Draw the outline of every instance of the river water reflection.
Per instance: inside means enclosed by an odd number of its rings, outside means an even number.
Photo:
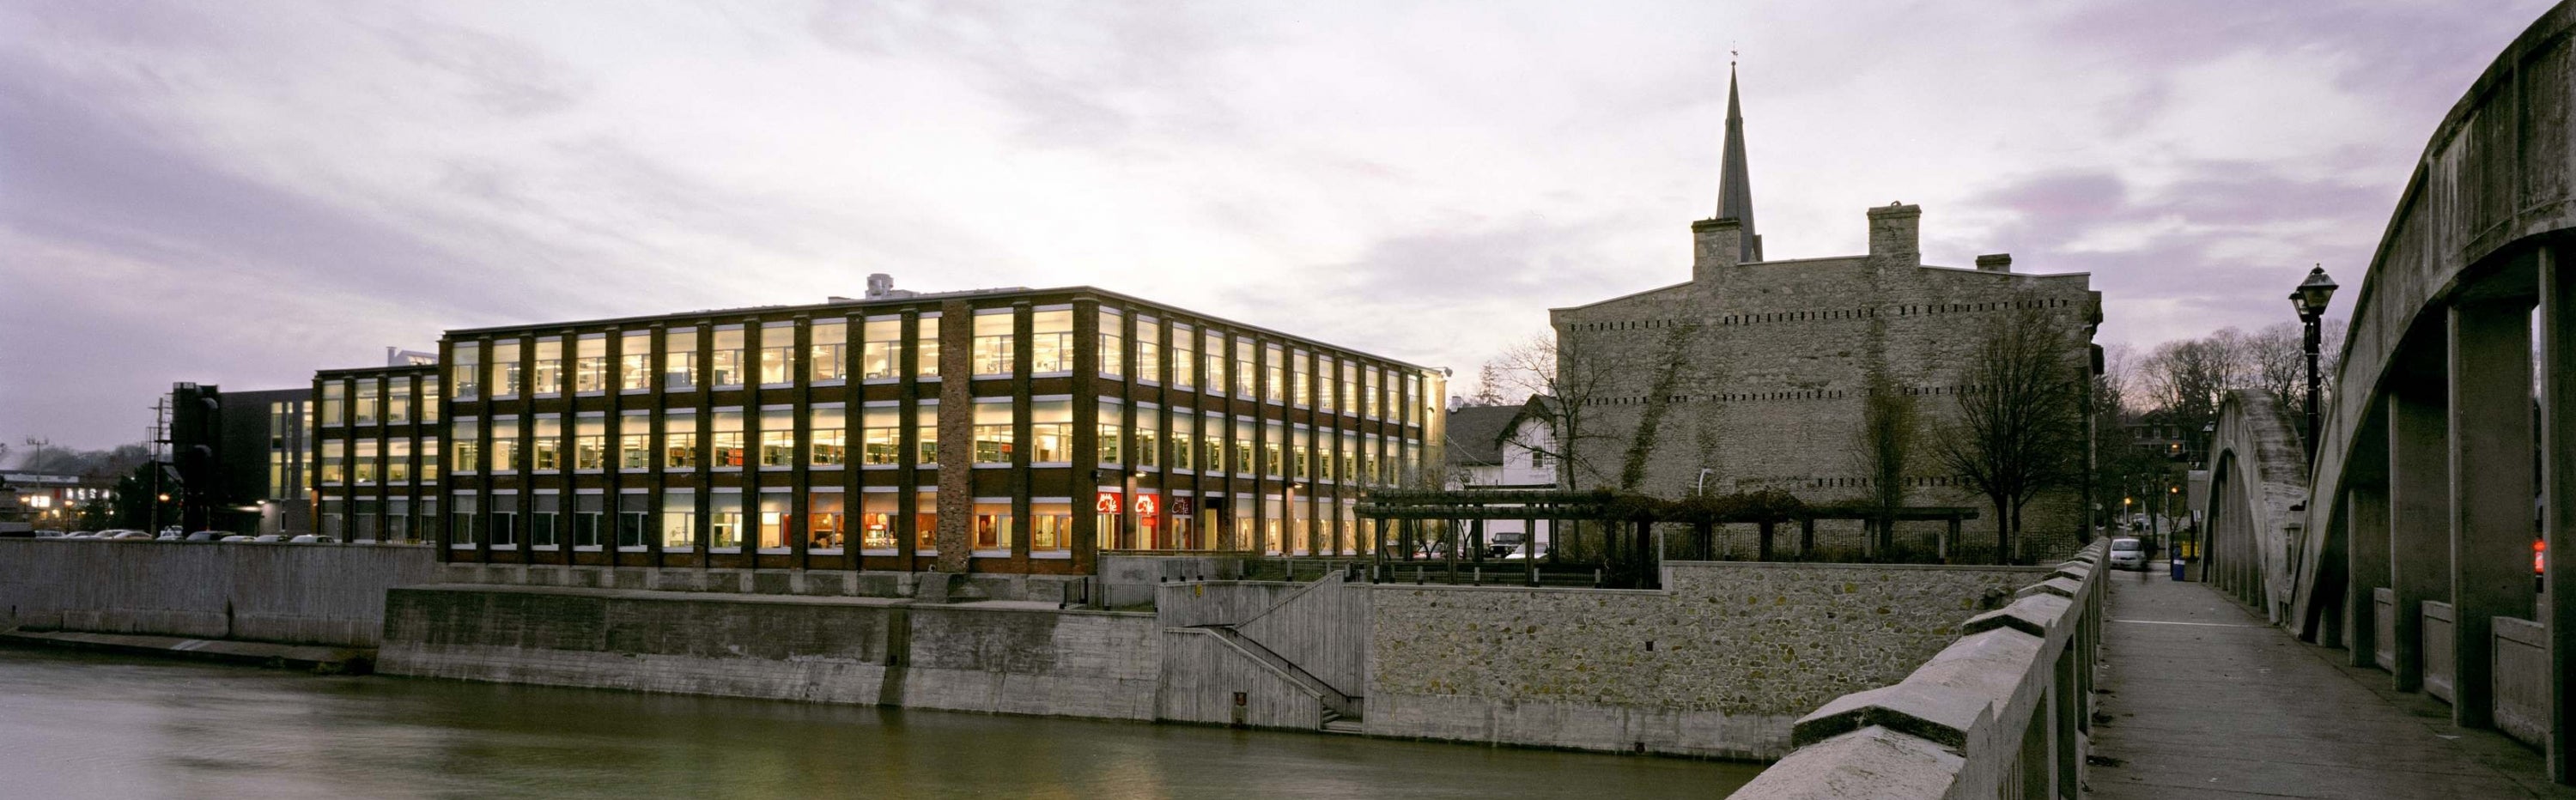
[[[259,669],[0,648],[0,798],[214,798],[587,797],[632,800],[668,797],[1305,798],[1528,797],[1632,798],[1723,796],[1758,771],[1749,765],[1179,726],[999,716],[369,677],[320,677]]]

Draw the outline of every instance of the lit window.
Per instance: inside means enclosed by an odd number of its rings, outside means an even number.
[[[667,331],[665,335],[664,384],[666,391],[683,391],[692,389],[696,386],[698,337],[695,328],[681,328]]]
[[[899,413],[895,407],[866,407],[862,412],[862,433],[863,463],[869,465],[892,465],[898,463],[900,442]]]
[[[1172,468],[1180,470],[1195,470],[1197,440],[1193,432],[1197,416],[1188,409],[1174,409],[1172,417],[1173,429],[1170,435],[1172,447]]]
[[[1254,349],[1248,340],[1237,339],[1234,346],[1233,396],[1248,399],[1258,397],[1256,383],[1258,379],[1254,358]]]
[[[411,483],[412,478],[411,462],[412,442],[407,438],[396,438],[385,442],[385,478],[388,483],[399,484]]]
[[[1032,503],[1029,537],[1032,551],[1061,551],[1069,548],[1071,537],[1071,517],[1069,503]]]
[[[1281,349],[1276,346],[1267,346],[1263,350],[1264,368],[1263,392],[1267,402],[1273,404],[1282,404],[1285,400],[1285,366]]]
[[[574,445],[574,469],[581,471],[599,471],[604,469],[606,456],[605,418],[601,416],[586,416],[576,419]]]
[[[1206,390],[1211,393],[1221,394],[1225,392],[1227,386],[1225,366],[1226,362],[1224,351],[1225,343],[1223,337],[1219,334],[1211,332],[1204,335],[1202,348],[1204,368],[1202,376]]]
[[[321,418],[321,425],[328,427],[344,425],[346,386],[342,381],[334,380],[322,385]]]
[[[514,397],[520,392],[521,366],[521,345],[516,341],[496,342],[493,349],[495,393],[496,397]]]
[[[1118,404],[1102,402],[1098,410],[1098,462],[1104,464],[1125,464],[1123,451],[1124,441],[1123,432],[1122,407]]]
[[[925,314],[918,318],[915,325],[916,375],[926,379],[935,379],[940,373],[940,349],[939,314]]]
[[[1031,461],[1041,463],[1059,463],[1072,461],[1071,449],[1073,425],[1070,401],[1061,400],[1033,401],[1031,408]]]
[[[627,332],[622,335],[620,341],[619,372],[619,386],[622,391],[643,391],[651,388],[651,334],[646,332]]]
[[[774,551],[787,549],[787,523],[792,515],[792,495],[785,491],[762,491],[758,498],[758,547],[764,550]]]
[[[661,521],[664,548],[683,549],[694,547],[696,539],[696,500],[694,492],[687,490],[666,490],[663,494]]]
[[[1154,468],[1159,466],[1159,439],[1158,422],[1155,415],[1144,409],[1139,409],[1137,426],[1135,430],[1134,457],[1139,467]]]
[[[1291,403],[1300,406],[1307,406],[1312,403],[1311,378],[1308,353],[1304,351],[1297,351],[1292,354],[1290,362],[1291,376],[1289,395]]]
[[[420,391],[420,421],[428,423],[437,423],[441,417],[440,387],[438,377],[427,377],[422,379]]]
[[[1099,344],[1100,374],[1114,378],[1125,375],[1124,357],[1125,343],[1123,317],[1114,311],[1104,310],[1099,315]]]
[[[1262,443],[1263,473],[1272,477],[1283,477],[1285,473],[1284,442],[1284,430],[1280,424],[1274,422],[1264,426]]]
[[[533,390],[538,395],[560,394],[563,390],[563,343],[560,337],[550,337],[538,340],[535,350],[536,357]]]
[[[519,443],[518,439],[519,425],[518,421],[509,419],[496,419],[493,424],[491,464],[494,472],[513,472],[519,469]]]
[[[450,441],[453,450],[452,469],[461,472],[473,472],[479,470],[479,424],[472,420],[463,420],[454,423]]]
[[[644,471],[650,465],[649,424],[644,415],[627,415],[622,417],[618,443],[619,448],[618,459],[619,469],[623,471]]]
[[[1013,431],[1013,408],[1011,400],[977,400],[973,405],[973,431],[974,463],[1011,464],[1015,445]]]
[[[918,466],[935,466],[939,461],[939,440],[938,425],[939,407],[935,401],[924,401],[916,407],[915,428],[918,450],[916,461]]]
[[[320,468],[320,482],[326,484],[337,484],[345,481],[343,468],[345,459],[341,439],[326,439],[321,441]]]
[[[1229,471],[1240,474],[1253,474],[1257,468],[1256,455],[1257,441],[1256,428],[1252,422],[1238,419],[1234,424],[1233,458],[1229,465]]]
[[[738,388],[744,384],[744,334],[740,326],[725,326],[717,329],[714,334],[715,342],[712,354],[713,385],[718,388]]]
[[[765,386],[791,385],[794,375],[794,323],[777,323],[764,326],[761,330],[759,357],[760,382]]]
[[[1326,357],[1321,359],[1319,368],[1320,382],[1316,387],[1318,391],[1313,401],[1318,410],[1326,414],[1334,414],[1337,406],[1335,401],[1336,385],[1334,380],[1335,364],[1333,359]]]
[[[452,399],[460,401],[477,399],[480,385],[480,353],[478,344],[469,342],[458,342],[452,348],[453,362],[449,365],[450,385],[453,392]]]
[[[882,380],[896,377],[899,367],[899,354],[901,330],[900,321],[895,319],[868,320],[862,326],[861,370],[863,380]],[[935,329],[930,335],[935,339]]]
[[[793,415],[789,409],[765,409],[760,412],[759,425],[760,448],[759,452],[760,464],[763,468],[789,468],[794,465],[795,435]]]
[[[664,465],[666,469],[693,469],[699,465],[697,415],[693,412],[671,412],[665,417],[664,450]]]
[[[1178,389],[1189,390],[1196,386],[1197,363],[1194,330],[1187,326],[1175,326],[1172,337],[1172,356],[1171,360],[1173,372],[1172,382]]]
[[[1074,366],[1073,327],[1071,311],[1062,310],[1036,311],[1032,317],[1032,353],[1031,372],[1036,374],[1069,372]],[[979,343],[983,334],[980,329],[984,318],[979,317]],[[988,372],[979,366],[977,373]]]
[[[1013,315],[1007,311],[996,313],[978,314],[975,318],[971,353],[973,360],[972,372],[977,375],[1006,375],[1011,373],[1014,359],[1013,348]]]
[[[534,472],[556,472],[562,468],[560,448],[562,432],[560,418],[555,415],[540,415],[534,420],[532,450]]]
[[[574,392],[579,393],[601,393],[605,391],[607,379],[606,339],[604,334],[591,334],[580,337],[576,343],[576,356],[574,370]]]
[[[1162,359],[1161,332],[1156,319],[1140,317],[1137,322],[1137,375],[1140,380],[1148,382],[1158,382],[1162,380]]]
[[[897,547],[893,522],[896,518],[896,499],[893,495],[882,493],[871,493],[862,496],[863,509],[861,516],[861,548],[889,550]]]
[[[982,550],[999,550],[1012,548],[1015,533],[1010,505],[1006,503],[978,503],[973,506],[974,522],[972,548]]]
[[[846,464],[846,428],[845,411],[841,406],[811,408],[808,412],[809,442],[809,464],[816,467],[837,467]]]
[[[712,440],[710,444],[713,457],[712,466],[718,469],[738,469],[746,465],[743,412],[739,410],[720,410],[713,414]]]
[[[378,421],[377,415],[380,389],[376,380],[370,378],[357,381],[353,411],[354,425],[375,425]]]
[[[384,406],[385,410],[384,417],[389,424],[408,424],[411,420],[412,396],[412,383],[410,377],[396,377],[390,379],[385,398]]]
[[[740,493],[714,493],[710,498],[709,524],[710,550],[736,550],[741,547],[743,536],[743,501]]]
[[[808,547],[817,550],[839,550],[844,547],[843,508],[843,494],[836,492],[813,492],[808,494],[807,524]]]
[[[844,380],[847,366],[845,358],[848,326],[843,322],[834,320],[814,323],[809,329],[808,366],[808,380],[815,383],[837,382]]]
[[[420,467],[418,473],[420,482],[433,483],[441,478],[440,464],[440,440],[436,438],[423,438],[419,449]],[[434,517],[434,513],[423,516]]]

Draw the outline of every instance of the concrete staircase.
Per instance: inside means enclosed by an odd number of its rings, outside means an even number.
[[[1231,625],[1206,625],[1197,627],[1215,633],[1230,646],[1288,678],[1321,703],[1323,724],[1322,730],[1339,733],[1359,733],[1363,704],[1359,698],[1343,694],[1309,672],[1256,641],[1244,636]]]

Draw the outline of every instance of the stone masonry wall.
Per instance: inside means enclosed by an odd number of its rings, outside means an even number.
[[[1880,371],[1914,398],[1927,434],[1952,414],[1963,383],[1958,373],[1985,324],[2021,302],[2039,302],[2080,337],[2068,343],[2069,357],[2084,364],[2086,342],[2079,339],[2098,303],[2086,277],[1933,267],[1921,264],[1912,206],[1872,209],[1870,255],[1700,266],[1695,281],[1551,312],[1560,351],[1560,384],[1588,397],[1572,482],[1577,487],[1615,485],[1633,433],[1648,407],[1659,366],[1677,354],[1682,363],[1639,490],[1666,497],[1691,492],[1705,467],[1712,491],[1784,489],[1812,502],[1859,499],[1870,493],[1861,465],[1852,455],[1871,374]],[[2026,513],[2031,557],[2047,561],[2074,549],[2079,504],[2071,490],[2040,499]],[[1935,468],[1929,447],[1917,447],[1909,504],[1982,506],[1986,501]],[[1859,529],[1835,526],[1818,532],[1823,546],[1857,546]],[[1992,547],[1993,513],[1968,523],[1964,539]]]
[[[1622,751],[1636,749],[1699,756],[1774,758],[1789,751],[1791,721],[1837,696],[1895,682],[1957,637],[1956,626],[1983,608],[2002,604],[2014,589],[2046,573],[2040,568],[1706,562],[1673,562],[1666,591],[1635,591],[1533,588],[1376,586],[1371,634],[1374,651],[1365,723],[1371,734]]]

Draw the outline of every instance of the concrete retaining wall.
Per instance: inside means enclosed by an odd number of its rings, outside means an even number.
[[[1244,559],[1236,556],[1104,555],[1097,557],[1096,567],[1101,589],[1097,602],[1109,608],[1139,607],[1156,602],[1158,589],[1162,584],[1186,581],[1215,581],[1240,579],[1244,574]]]
[[[2550,722],[2549,707],[2551,688],[2546,627],[2534,621],[2497,616],[2494,620],[2494,656],[2493,689],[2495,725],[2499,730],[2520,741],[2536,747],[2545,746]]]
[[[1233,581],[1232,580],[1165,584],[1158,586],[1154,601],[1158,622],[1165,627],[1182,627],[1237,624],[1271,608],[1281,599],[1302,590],[1299,584],[1263,581]]]
[[[1241,634],[1293,663],[1340,694],[1352,696],[1364,695],[1371,644],[1370,631],[1373,588],[1366,584],[1348,584],[1342,574],[1336,573],[1310,583],[1237,627]]]
[[[382,630],[386,590],[433,581],[437,569],[430,549],[418,546],[0,539],[0,627],[244,640],[354,647],[376,647]]]
[[[2010,599],[2013,590],[2049,573],[2049,568],[1710,562],[1668,563],[1664,591],[1381,585],[1370,587],[1372,654],[1366,696],[1365,730],[1374,735],[1756,759],[1776,758],[1790,750],[1792,722],[1838,695],[1894,682],[1955,639],[1961,619]]]
[[[1288,674],[1227,641],[1218,631],[1202,628],[1170,628],[1163,631],[1161,679],[1157,691],[1157,712],[1160,719],[1185,722],[1315,730],[1324,723],[1323,714],[1328,705],[1326,699]]]
[[[1162,629],[1146,614],[1054,610],[1051,604],[1000,602],[940,606],[877,598],[835,598],[582,588],[441,585],[393,590],[377,668],[384,673],[428,677],[1023,714],[1135,719],[1154,719]]]

